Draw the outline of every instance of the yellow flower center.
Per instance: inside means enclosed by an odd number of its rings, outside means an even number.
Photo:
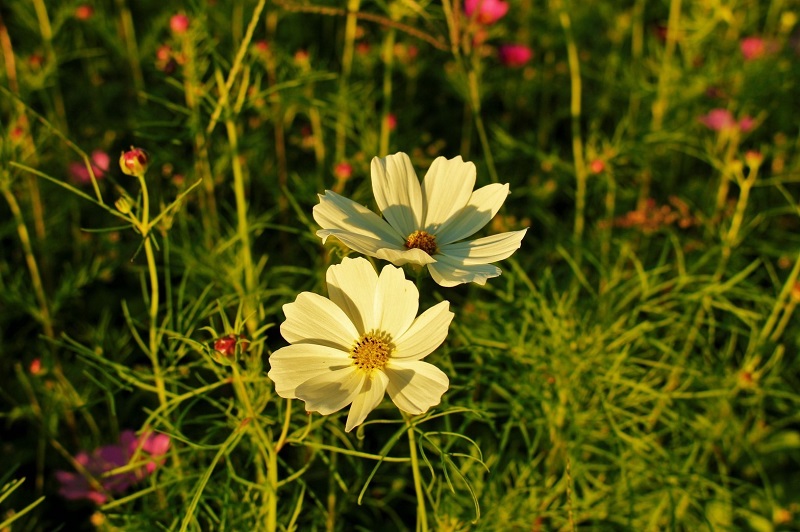
[[[358,368],[369,372],[375,369],[383,369],[395,348],[390,335],[382,331],[370,331],[362,336],[355,344],[349,354]]]
[[[406,239],[405,246],[406,248],[411,249],[417,248],[432,256],[438,252],[438,249],[435,236],[423,231],[415,231]]]

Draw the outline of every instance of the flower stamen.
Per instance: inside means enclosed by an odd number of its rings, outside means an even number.
[[[438,252],[438,248],[435,236],[425,231],[421,231],[417,230],[409,235],[404,245],[407,249],[420,249],[429,255],[433,256]]]
[[[371,331],[366,333],[358,340],[350,351],[350,355],[357,367],[362,370],[369,371],[376,369],[380,370],[384,368],[390,358],[395,347],[389,334],[382,331]]]

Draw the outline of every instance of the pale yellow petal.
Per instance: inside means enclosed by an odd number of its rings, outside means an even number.
[[[276,391],[281,397],[293,399],[297,397],[295,393],[297,387],[317,376],[347,367],[352,365],[352,360],[348,352],[326,346],[311,344],[297,344],[281,348],[274,352],[269,358],[270,369],[268,376],[275,384]]]
[[[284,305],[283,310],[287,318],[280,327],[282,336],[290,343],[294,344],[299,342],[320,344],[341,349],[346,351],[350,349],[359,336],[357,329],[342,309],[330,300],[320,295],[309,292],[303,292],[297,296],[295,302]]]
[[[412,164],[408,156],[404,153],[398,153],[384,158],[374,157],[371,166],[372,188],[378,206],[388,223],[405,237],[421,227],[423,203],[420,185]]]
[[[431,364],[421,361],[392,361],[386,366],[385,371],[389,379],[387,390],[391,399],[398,408],[410,414],[422,414],[432,407],[440,403],[442,396],[449,386],[449,380],[446,374]]]
[[[355,366],[351,365],[345,368],[320,374],[298,386],[295,391],[296,397],[305,402],[306,411],[317,412],[323,415],[328,415],[338,411],[353,402],[363,386],[365,378],[365,372],[357,370]]]
[[[366,379],[359,393],[353,401],[348,414],[345,431],[349,432],[364,422],[369,413],[377,407],[383,399],[388,383],[388,378],[383,372],[377,371],[373,371]]]
[[[345,257],[340,264],[329,267],[326,276],[329,298],[346,313],[361,335],[375,328],[379,322],[374,313],[378,275],[370,262],[363,258],[349,258]]]
[[[460,210],[466,205],[472,194],[476,179],[476,168],[472,162],[465,162],[458,156],[449,160],[444,157],[439,157],[434,160],[425,176],[422,186],[423,202],[425,209],[425,216],[422,224],[426,231],[435,233],[439,227],[455,213]]]
[[[442,301],[417,317],[405,333],[395,340],[396,349],[391,358],[398,360],[420,360],[432,352],[443,343],[448,333],[449,327],[454,315],[449,309],[449,301]]]
[[[415,319],[419,305],[419,293],[414,283],[406,279],[402,269],[387,264],[382,270],[376,288],[375,307],[376,327],[387,333],[394,339],[402,335]]]

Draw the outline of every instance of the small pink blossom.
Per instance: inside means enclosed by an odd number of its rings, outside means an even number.
[[[747,115],[745,115],[739,120],[738,125],[739,129],[743,132],[747,132],[751,130],[755,127],[755,119]]]
[[[94,150],[90,155],[92,169],[96,179],[101,179],[109,168],[110,158],[107,153],[101,150]],[[73,180],[76,184],[83,185],[91,183],[91,178],[90,173],[84,162],[76,162],[69,163],[69,171]]]
[[[736,122],[731,112],[726,109],[716,108],[718,109],[713,109],[707,114],[698,118],[698,121],[710,129],[716,131],[720,131],[725,129],[729,129],[735,126]]]
[[[79,20],[89,20],[94,14],[94,8],[90,5],[86,4],[82,4],[77,6],[74,13],[76,18]]]
[[[747,132],[753,129],[755,125],[755,119],[747,115],[743,116],[738,122],[730,111],[726,109],[717,108],[711,110],[708,114],[698,117],[698,121],[710,129],[716,131],[732,130],[737,128],[743,132]]]
[[[753,36],[742,39],[740,43],[740,49],[745,61],[752,61],[777,52],[779,48],[778,44],[774,41],[764,39],[760,37]]]
[[[185,33],[188,29],[190,24],[190,19],[184,14],[174,14],[170,19],[170,28],[173,33],[177,34],[181,34]]]
[[[60,495],[70,500],[88,499],[98,505],[104,504],[108,499],[108,494],[119,494],[154,472],[156,468],[163,464],[163,457],[169,449],[171,441],[168,435],[147,433],[137,437],[132,430],[125,430],[120,435],[119,443],[100,447],[89,453],[82,451],[75,456],[76,460],[97,483],[91,483],[81,472],[55,471],[56,477],[61,484]],[[115,469],[129,465],[134,457],[138,457],[133,463],[143,466],[125,472],[110,475],[106,474]]]
[[[389,130],[389,131],[393,131],[396,129],[397,125],[397,119],[395,114],[391,113],[389,113],[386,117],[387,126]]]
[[[499,58],[502,64],[509,67],[522,67],[532,59],[533,55],[533,51],[528,47],[524,45],[514,44],[506,44],[500,46],[498,50]]]
[[[501,0],[465,0],[464,5],[464,11],[467,17],[474,18],[479,24],[489,25],[493,24],[506,15],[509,9],[509,4]]]
[[[338,179],[343,181],[348,179],[352,176],[353,170],[352,165],[346,162],[341,162],[336,164],[334,168],[334,176]]]
[[[594,174],[598,174],[602,173],[605,169],[605,162],[601,159],[595,159],[590,162],[589,169]]]

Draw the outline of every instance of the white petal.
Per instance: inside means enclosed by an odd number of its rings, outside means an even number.
[[[409,157],[404,152],[382,158],[376,157],[372,160],[371,166],[372,188],[378,206],[386,220],[405,237],[421,227],[422,209],[422,196],[419,182]]]
[[[374,312],[377,319],[377,328],[390,334],[393,339],[400,337],[408,328],[416,317],[419,305],[419,293],[414,283],[406,279],[402,269],[387,264],[382,270],[376,288],[376,296],[374,300]]]
[[[295,391],[298,386],[320,375],[352,365],[352,360],[347,352],[326,346],[311,344],[297,344],[278,349],[269,358],[270,369],[268,376],[275,384],[276,391],[279,396],[286,398],[296,398]]]
[[[466,205],[472,194],[476,178],[476,168],[472,162],[465,162],[458,156],[449,160],[444,157],[439,157],[434,160],[425,176],[422,186],[423,202],[425,209],[425,216],[422,224],[426,231],[435,233],[441,224]]]
[[[519,231],[502,233],[474,240],[454,243],[443,246],[439,249],[440,254],[454,259],[465,265],[487,264],[508,258],[521,246],[521,240],[526,235],[527,228]]]
[[[436,283],[444,287],[451,287],[470,282],[474,282],[480,285],[484,285],[487,279],[499,276],[502,272],[498,267],[488,264],[466,265],[450,257],[443,255],[437,255],[438,261],[428,265],[429,272]]]
[[[440,247],[472,235],[487,224],[496,214],[508,196],[509,184],[491,184],[474,191],[465,207],[451,216],[436,232],[437,243]]]
[[[345,431],[348,432],[360,425],[366,419],[367,415],[379,405],[383,398],[388,384],[388,378],[382,371],[373,371],[367,378],[359,393],[354,399],[348,415]]]
[[[297,296],[295,302],[284,305],[283,310],[287,318],[280,327],[281,334],[288,342],[293,344],[298,342],[319,344],[337,348],[348,352],[360,335],[354,325],[341,308],[330,300],[320,295],[308,292],[303,292]]]
[[[392,360],[420,360],[435,350],[444,340],[448,333],[448,329],[454,315],[449,309],[449,301],[442,301],[419,316],[405,333],[394,341],[396,348],[392,356]]]
[[[326,276],[329,298],[345,312],[355,326],[360,336],[366,332],[375,328],[379,322],[375,320],[374,305],[376,294],[375,288],[378,281],[378,275],[370,262],[363,258],[352,259],[345,257],[339,265],[329,266]]]
[[[398,408],[410,414],[420,414],[425,412],[431,407],[439,404],[442,395],[449,388],[449,380],[446,374],[431,364],[420,361],[391,361],[384,369],[389,379],[387,390],[391,399]]]
[[[407,263],[420,265],[424,265],[436,262],[436,259],[432,257],[425,252],[418,248],[408,249],[404,247],[397,249],[385,247],[376,252],[375,257],[391,262],[397,266],[400,266]]]
[[[352,365],[346,368],[324,373],[313,378],[298,386],[295,392],[298,399],[305,401],[306,410],[317,412],[323,415],[328,415],[337,411],[351,403],[362,389],[366,376],[364,372]]]
[[[331,230],[319,230],[315,234],[322,239],[323,245],[329,236],[333,236],[337,238],[349,248],[359,253],[369,256],[384,258],[382,255],[389,253],[403,254],[406,249],[401,243],[390,243],[386,241],[363,235],[342,230],[335,229]]]
[[[338,230],[397,245],[403,244],[407,235],[401,235],[385,221],[364,206],[331,191],[326,191],[325,195],[319,195],[320,203],[313,207],[313,218],[325,230]],[[327,235],[323,236],[320,231],[316,234],[323,239],[323,244]]]

